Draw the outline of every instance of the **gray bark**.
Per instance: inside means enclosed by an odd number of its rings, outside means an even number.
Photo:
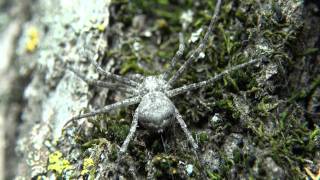
[[[49,150],[61,135],[63,124],[73,115],[77,115],[82,108],[87,107],[90,94],[88,86],[69,71],[64,70],[64,63],[71,64],[80,71],[86,71],[86,76],[92,78],[97,77],[94,67],[90,66],[83,55],[90,49],[91,54],[97,54],[105,51],[106,45],[106,39],[103,35],[104,29],[108,25],[109,15],[108,7],[111,1],[100,0],[92,1],[75,0],[75,1],[55,0],[51,1],[40,1],[6,2],[11,5],[5,11],[19,11],[1,15],[5,18],[11,19],[2,24],[1,43],[1,90],[0,127],[7,131],[0,131],[1,142],[0,151],[2,155],[6,146],[5,156],[11,158],[5,162],[3,154],[0,159],[1,178],[9,179],[22,177],[27,179],[46,172]],[[29,13],[33,15],[31,19],[27,19]],[[5,138],[4,132],[8,133]]]

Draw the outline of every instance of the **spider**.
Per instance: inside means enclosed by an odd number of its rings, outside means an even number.
[[[166,128],[175,122],[175,118],[186,136],[188,141],[192,146],[194,153],[198,150],[199,146],[188,129],[187,126],[178,110],[170,98],[189,91],[204,87],[212,86],[214,82],[235,71],[262,61],[259,59],[253,59],[245,63],[234,66],[207,80],[182,86],[177,88],[173,88],[174,83],[178,80],[193,62],[203,57],[203,52],[206,47],[209,38],[213,30],[213,26],[217,20],[218,15],[221,7],[221,0],[217,0],[214,12],[207,30],[204,36],[197,47],[187,58],[187,59],[179,69],[173,74],[177,60],[182,57],[184,50],[183,38],[181,32],[179,35],[180,44],[178,49],[171,61],[170,67],[161,75],[145,77],[141,75],[131,78],[124,77],[104,71],[95,61],[91,60],[91,63],[95,66],[97,71],[108,79],[108,82],[89,79],[74,69],[69,67],[67,68],[81,79],[90,85],[102,87],[120,91],[129,94],[131,97],[88,113],[78,115],[71,118],[65,125],[65,127],[70,123],[80,119],[94,116],[105,113],[118,108],[125,107],[136,104],[139,104],[134,113],[132,123],[128,134],[120,148],[117,161],[118,162],[126,152],[130,142],[133,138],[138,126],[138,123],[145,128],[161,133]]]

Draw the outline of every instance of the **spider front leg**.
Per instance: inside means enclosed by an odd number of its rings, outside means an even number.
[[[211,35],[213,28],[214,23],[217,21],[217,20],[221,5],[221,0],[217,0],[217,1],[214,13],[211,19],[208,29],[205,34],[204,38],[203,38],[198,46],[191,54],[187,60],[169,80],[168,83],[169,86],[172,86],[181,76],[188,68],[191,64],[193,62],[199,59],[200,57],[200,55],[204,50],[210,35]]]
[[[131,95],[136,95],[139,93],[136,90],[129,86],[122,84],[117,83],[103,82],[105,81],[89,79],[82,74],[78,71],[70,67],[67,67],[67,69],[74,73],[74,74],[89,85],[100,87],[108,88],[109,89],[114,90],[118,90],[127,93]]]
[[[104,70],[103,69],[98,63],[93,60],[94,59],[98,59],[98,53],[95,58],[91,59],[87,54],[85,56],[87,60],[89,60],[95,67],[98,72],[99,73],[107,78],[109,78],[113,80],[117,81],[132,87],[138,87],[139,85],[140,84],[128,78],[120,76],[120,75],[113,74]]]
[[[97,115],[106,113],[112,110],[122,107],[126,107],[130,105],[136,104],[140,102],[141,98],[140,96],[135,96],[137,97],[134,97],[117,102],[118,103],[111,104],[99,109],[92,112],[87,113],[78,115],[79,116],[75,116],[70,119],[65,123],[64,127],[68,126],[70,123],[83,118],[92,117]]]

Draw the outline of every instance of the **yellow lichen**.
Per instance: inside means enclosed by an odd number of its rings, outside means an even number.
[[[317,173],[318,174],[313,174],[310,170],[310,169],[306,167],[304,168],[309,177],[313,180],[319,180],[320,178],[320,167],[319,169]]]
[[[49,161],[48,170],[51,170],[57,172],[59,174],[61,174],[64,170],[68,170],[73,169],[73,168],[69,161],[65,159],[62,157],[62,153],[59,151],[57,151],[49,155]]]
[[[39,41],[39,34],[38,30],[34,27],[33,26],[29,28],[27,32],[27,36],[26,49],[28,52],[32,52],[38,47]]]
[[[160,155],[159,157],[158,155],[155,159],[158,161],[162,160],[161,159]]]
[[[168,28],[168,24],[166,20],[164,19],[158,19],[156,22],[157,27],[160,29],[164,29]]]
[[[98,24],[96,28],[101,32],[104,32],[105,30],[106,25],[102,23],[100,24]]]
[[[95,166],[94,162],[92,158],[85,158],[83,162],[83,170],[81,171],[81,175],[84,175],[89,173],[91,174],[94,172],[92,171],[94,166]]]
[[[175,168],[171,168],[171,172],[172,174],[176,174],[177,173],[177,169]]]

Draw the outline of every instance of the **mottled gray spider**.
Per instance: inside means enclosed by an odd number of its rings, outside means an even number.
[[[68,68],[86,82],[91,85],[108,88],[112,90],[118,90],[130,94],[131,97],[119,102],[108,105],[100,109],[73,117],[66,123],[66,125],[78,119],[90,117],[109,112],[111,110],[122,107],[126,107],[130,105],[139,104],[134,113],[131,127],[128,135],[127,136],[120,149],[117,162],[120,160],[124,153],[126,153],[128,145],[133,138],[139,123],[143,126],[151,130],[162,132],[167,127],[174,122],[174,119],[176,119],[184,132],[194,151],[197,151],[198,145],[187,128],[187,126],[178,110],[170,99],[175,96],[185,92],[212,85],[213,83],[229,73],[259,62],[261,60],[255,59],[233,67],[207,80],[187,85],[173,89],[172,87],[175,83],[187,69],[191,63],[199,59],[202,55],[212,31],[214,23],[217,21],[217,17],[219,13],[221,4],[221,0],[218,0],[216,4],[215,11],[212,17],[208,28],[203,38],[196,49],[192,52],[182,66],[171,76],[170,76],[173,71],[177,60],[183,55],[184,47],[182,34],[179,35],[180,43],[179,48],[172,60],[169,69],[159,76],[152,76],[137,78],[128,78],[124,77],[104,71],[97,63],[91,60],[99,73],[109,79],[109,82],[88,79],[77,71],[71,68]]]

